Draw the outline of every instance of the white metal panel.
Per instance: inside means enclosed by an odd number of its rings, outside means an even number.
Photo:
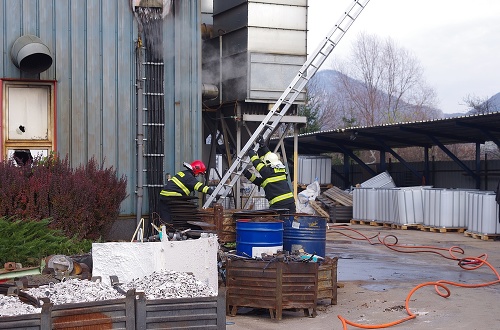
[[[397,222],[400,218],[400,216],[398,204],[399,203],[398,196],[399,188],[392,188],[394,189],[390,189],[391,193],[391,204],[392,202],[391,209],[391,214],[389,220],[389,222]]]
[[[399,192],[398,198],[399,208],[400,213],[399,224],[418,224],[423,223],[424,213],[423,208],[423,204],[422,189],[425,187],[419,186],[414,187],[408,187],[402,188]]]
[[[411,190],[413,199],[414,215],[413,224],[419,224],[423,223],[423,204],[422,187],[415,187],[417,188]]]
[[[460,228],[467,228],[467,193],[472,191],[476,191],[473,189],[455,189],[454,192],[454,197],[456,208],[456,210],[457,214],[453,216],[457,219],[457,226]]]
[[[320,184],[331,184],[331,158],[322,156],[299,156],[298,177],[298,184],[309,184],[313,182],[317,179]]]
[[[379,174],[370,179],[365,181],[366,182],[361,183],[361,187],[365,187],[366,188],[370,187],[377,188],[383,188],[381,187],[388,188],[392,188],[396,187],[392,178],[389,173],[386,171],[384,172]]]
[[[352,192],[353,198],[353,220],[361,220],[360,217],[360,205],[362,205],[362,196],[361,189],[359,188],[354,188]]]
[[[299,30],[307,31],[307,24],[306,20],[307,16],[307,7],[292,6],[261,3],[249,3],[248,8],[249,13],[248,18],[248,26],[259,27],[264,27],[280,29]]]
[[[448,189],[443,189],[441,192],[440,215],[439,220],[438,227],[454,227],[455,222],[453,218],[455,205],[454,206],[453,192]]]
[[[248,27],[248,43],[247,48],[249,52],[256,52],[293,55],[306,55],[306,31],[273,29],[253,27]]]
[[[254,53],[249,53],[248,91],[248,100],[255,102],[266,100],[277,100],[282,94],[285,88],[284,83],[292,80],[300,69],[306,60],[306,56],[296,55],[287,55],[263,53]],[[302,91],[296,100],[296,103],[305,101],[305,91]]]
[[[478,232],[481,234],[500,234],[500,230],[499,217],[498,213],[499,211],[499,207],[496,201],[496,194],[492,192],[487,192],[482,195],[482,202],[481,206],[482,212],[482,216],[481,220],[479,224]]]
[[[309,0],[258,0],[257,2],[264,3],[276,4],[280,4],[294,6],[307,6],[307,1]],[[248,3],[256,2],[256,1],[249,0]]]
[[[386,216],[387,210],[387,191],[384,189],[376,189],[378,197],[379,205],[379,206],[377,210],[376,221],[381,222],[383,222]]]
[[[366,219],[364,220],[372,221],[376,221],[379,206],[378,199],[378,194],[376,189],[367,189],[367,193],[366,214]]]

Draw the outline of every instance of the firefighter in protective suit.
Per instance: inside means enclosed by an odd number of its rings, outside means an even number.
[[[169,202],[175,201],[176,198],[183,196],[189,196],[194,190],[206,194],[213,194],[213,188],[207,186],[196,179],[197,176],[206,174],[206,165],[201,160],[196,160],[191,163],[192,164],[184,163],[183,164],[186,169],[175,174],[166,184],[160,194],[159,213],[160,217],[163,222],[172,224],[173,222],[169,205]]]
[[[268,201],[271,209],[288,209],[290,214],[292,214],[296,212],[295,200],[287,179],[287,173],[285,167],[276,154],[271,152],[268,147],[260,143],[261,146],[258,151],[259,155],[255,154],[253,150],[249,150],[248,154],[253,165],[260,175],[260,178],[246,169],[243,172],[244,176],[253,183],[258,186],[264,188],[266,198]]]

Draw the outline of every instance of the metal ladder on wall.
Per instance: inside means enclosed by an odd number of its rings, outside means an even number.
[[[250,159],[246,156],[251,147],[256,152],[258,148],[257,141],[261,139],[267,140],[269,136],[273,133],[283,117],[304,88],[307,83],[314,75],[365,7],[370,0],[355,0],[354,2],[342,16],[338,22],[319,46],[311,55],[301,68],[298,73],[271,109],[247,142],[238,154],[235,160],[226,172],[212,193],[204,203],[203,208],[208,208],[218,195],[226,197],[242,174],[244,169],[249,165]]]

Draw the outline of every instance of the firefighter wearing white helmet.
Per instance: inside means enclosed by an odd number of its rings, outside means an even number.
[[[273,168],[277,168],[284,169],[285,167],[281,161],[280,160],[277,154],[269,151],[263,157],[265,165]]]
[[[266,145],[260,147],[258,152],[262,159],[251,149],[248,154],[253,165],[260,175],[260,177],[245,169],[243,173],[246,178],[256,185],[264,188],[265,194],[271,209],[286,209],[291,214],[295,213],[296,211],[294,196],[288,183],[287,174],[285,167],[276,154],[271,152]]]

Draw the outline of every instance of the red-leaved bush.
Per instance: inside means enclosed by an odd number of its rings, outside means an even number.
[[[94,240],[106,235],[119,214],[121,202],[127,197],[126,190],[127,181],[125,177],[118,178],[116,171],[112,168],[104,168],[101,163],[100,167],[93,158],[86,164],[73,169],[69,166],[68,158],[62,159],[53,154],[47,157],[34,159],[33,164],[20,167],[11,161],[0,162],[0,217],[28,220],[39,220],[51,218],[49,228],[62,230],[69,237]]]

